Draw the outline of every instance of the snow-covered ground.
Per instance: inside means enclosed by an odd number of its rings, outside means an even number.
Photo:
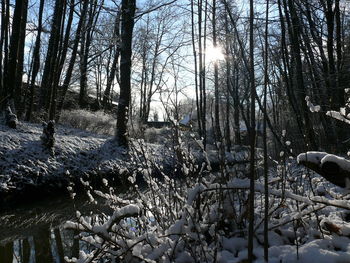
[[[247,196],[249,184],[243,171],[236,167],[228,168],[227,173],[204,173],[198,177],[193,177],[193,155],[183,150],[184,165],[181,169],[191,179],[183,181],[175,181],[165,176],[163,182],[149,176],[151,166],[161,169],[164,161],[173,158],[167,144],[142,146],[137,140],[132,142],[135,146],[129,155],[123,149],[116,147],[111,137],[93,134],[84,131],[58,126],[56,130],[56,143],[53,155],[41,146],[42,125],[38,124],[21,123],[16,130],[10,129],[0,123],[0,193],[22,192],[28,187],[49,186],[55,187],[66,184],[70,178],[85,175],[116,173],[116,176],[127,172],[129,181],[134,183],[136,171],[145,175],[150,187],[148,191],[138,191],[137,187],[132,189],[130,199],[117,197],[113,193],[91,192],[91,201],[95,202],[93,195],[97,195],[106,198],[115,212],[110,215],[104,214],[93,216],[96,220],[92,220],[90,215],[77,214],[78,220],[67,223],[65,227],[81,229],[82,233],[81,237],[83,241],[103,252],[104,257],[129,259],[135,262],[215,262],[228,263],[243,262],[247,257]],[[297,166],[295,160],[289,160],[286,164],[271,168],[269,182],[269,262],[318,262],[337,262],[342,263],[350,262],[350,201],[349,192],[326,181],[322,178]],[[261,177],[256,182],[255,232],[254,249],[255,262],[263,262],[263,230],[264,188]],[[246,152],[225,155],[230,161],[247,159]],[[95,256],[85,249],[80,256],[81,262]],[[215,160],[214,152],[207,154],[208,159]]]
[[[125,151],[115,146],[111,137],[93,134],[85,131],[64,127],[57,125],[55,136],[56,141],[53,154],[43,147],[40,137],[42,134],[42,124],[20,123],[17,129],[10,129],[0,122],[0,193],[4,196],[11,196],[12,191],[18,193],[27,189],[37,189],[45,190],[49,188],[52,190],[65,187],[71,178],[80,176],[86,174],[114,172],[118,174],[118,169],[121,165],[125,166],[126,162],[125,157]]]
[[[204,176],[199,180],[194,178],[184,183],[168,180],[160,182],[148,177],[150,187],[149,191],[138,193],[137,197],[123,200],[112,195],[106,195],[96,191],[97,196],[103,196],[110,201],[115,213],[108,215],[85,216],[77,212],[77,220],[69,222],[64,226],[81,231],[81,239],[96,250],[83,250],[78,261],[74,259],[70,262],[89,262],[90,259],[99,257],[118,258],[127,262],[209,262],[232,263],[247,262],[248,247],[247,242],[248,214],[247,197],[249,182],[245,175],[232,168],[224,180],[219,173]],[[296,165],[296,160],[290,159],[284,165],[280,164],[270,171],[269,186],[269,262],[281,263],[308,263],[314,261],[320,263],[350,263],[350,200],[349,191],[333,185],[317,175]],[[255,214],[254,262],[264,262],[263,244],[264,186],[260,177],[256,183]]]

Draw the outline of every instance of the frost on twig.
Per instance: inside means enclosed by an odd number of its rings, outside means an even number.
[[[131,234],[128,231],[129,227],[125,227],[125,223],[121,220],[139,216],[141,212],[141,208],[138,205],[130,204],[115,210],[112,216],[105,218],[104,222],[94,222],[88,217],[83,217],[80,212],[77,211],[78,222],[67,221],[63,228],[77,230],[80,232],[84,233],[81,237],[82,241],[86,242],[94,248],[89,254],[81,253],[79,255],[79,259],[70,259],[66,258],[66,262],[94,262],[99,253],[104,250],[114,256],[117,256],[127,252],[133,246],[132,242],[126,242],[123,240]],[[109,245],[111,245],[118,250],[114,251],[109,249]],[[137,239],[135,245],[139,242]]]
[[[331,110],[326,112],[326,115],[343,122],[350,124],[350,96],[349,98],[350,93],[350,89],[346,89],[345,92],[346,97],[346,102],[345,107],[341,107],[338,111]]]
[[[322,108],[318,105],[314,105],[310,100],[309,96],[306,96],[305,99],[306,102],[308,107],[310,108],[308,109],[312,112],[319,112],[321,109]]]
[[[313,205],[317,203],[341,208],[345,209],[350,210],[350,203],[346,200],[331,200],[324,197],[318,196],[314,196],[309,198],[304,196],[298,195],[286,190],[283,193],[282,190],[274,189],[269,188],[268,192],[271,195],[277,196],[282,198],[283,196],[287,198],[295,200],[299,202],[302,202],[309,205]],[[245,179],[234,179],[229,183],[227,188],[208,188],[203,191],[209,191],[240,189],[249,189],[249,180]],[[255,190],[257,192],[263,193],[265,192],[264,188],[264,184],[256,183]]]
[[[344,108],[341,108],[339,112],[337,111],[327,111],[326,115],[338,120],[339,120],[348,124],[350,124],[350,115],[349,117],[350,113],[349,115],[344,115],[344,111],[342,109]]]

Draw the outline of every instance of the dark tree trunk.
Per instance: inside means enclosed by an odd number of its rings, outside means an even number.
[[[255,99],[256,95],[255,82],[254,57],[254,5],[253,0],[250,0],[249,32],[249,42],[250,76],[250,100],[251,106],[250,115],[251,117],[249,133],[250,141],[250,176],[249,201],[249,215],[248,238],[248,261],[253,263],[253,250],[254,228],[254,222],[255,184],[255,146],[256,134],[255,111]]]
[[[195,42],[194,14],[194,0],[191,0],[191,29],[192,43],[194,62],[194,70],[195,86],[196,106],[197,119],[198,125],[198,129],[200,137],[202,137],[202,129],[200,108],[199,95],[198,75],[198,71],[197,54]]]
[[[21,116],[24,110],[24,105],[22,85],[23,68],[24,54],[25,41],[26,33],[27,11],[28,5],[28,0],[26,0],[23,4],[22,12],[21,16],[20,35],[19,40],[18,55],[16,69],[15,96],[14,100],[16,109],[17,111],[17,115]]]
[[[30,261],[30,244],[27,238],[23,240],[22,247],[23,263],[29,263]]]
[[[92,41],[92,37],[94,32],[98,16],[99,16],[102,5],[103,4],[99,5],[99,9],[98,10],[97,0],[90,0],[90,6],[88,20],[84,22],[86,23],[83,29],[83,34],[81,41],[80,64],[80,79],[79,102],[79,106],[82,108],[86,107],[86,102],[88,78],[88,60]]]
[[[229,153],[231,150],[231,142],[230,121],[230,90],[232,90],[231,79],[231,64],[229,59],[230,45],[229,32],[227,14],[227,10],[225,9],[226,13],[225,14],[225,25],[226,41],[225,45],[226,61],[226,113],[225,132],[225,136],[226,148]]]
[[[336,75],[336,64],[334,54],[334,39],[335,17],[335,13],[333,9],[333,0],[327,0],[327,2],[324,10],[326,19],[327,29],[327,43],[328,65],[329,78],[330,88],[329,86],[331,97],[331,107],[333,110],[337,110],[344,105],[344,97],[343,90],[338,89],[338,79]]]
[[[16,90],[17,78],[22,78],[22,76],[17,76],[18,70],[18,65],[24,63],[20,61],[20,52],[21,54],[20,48],[24,46],[23,40],[24,42],[23,34],[21,34],[21,30],[23,26],[23,23],[26,23],[26,17],[21,16],[27,13],[22,10],[27,9],[28,4],[27,0],[22,1],[16,1],[12,24],[12,32],[10,41],[9,54],[9,58],[8,63],[5,64],[5,69],[4,84],[5,96],[8,96],[8,99],[14,99],[17,105],[20,100],[20,94],[15,94]]]
[[[232,87],[234,111],[234,127],[235,143],[236,145],[240,145],[242,144],[240,128],[240,110],[239,91],[239,71],[238,67],[237,62],[234,62],[233,77],[233,83]]]
[[[120,94],[117,115],[116,140],[119,146],[128,147],[127,123],[128,121],[128,109],[130,105],[131,93],[131,86],[130,82],[131,68],[132,42],[134,22],[134,17],[136,5],[136,0],[123,0],[122,2],[121,17],[122,15],[121,26],[121,60],[120,71],[121,75],[120,80]]]
[[[302,68],[303,70],[300,47],[300,25],[293,1],[292,0],[288,0],[288,4],[289,10],[291,17],[291,27],[289,31],[291,40],[292,62],[292,68],[295,73],[293,80],[298,93],[298,98],[303,116],[303,119],[305,127],[306,143],[306,147],[313,149],[318,149],[315,140],[315,136],[314,132],[309,115],[309,110],[306,104],[305,98],[306,96],[305,86],[304,82]]]
[[[50,230],[48,229],[41,229],[33,236],[34,241],[35,251],[35,258],[36,262],[53,262],[50,243]]]
[[[40,65],[40,52],[41,42],[42,24],[43,12],[44,4],[45,0],[40,0],[39,12],[38,25],[37,34],[34,48],[33,52],[32,63],[32,73],[30,78],[29,93],[29,97],[28,106],[25,119],[27,120],[25,121],[30,121],[32,114],[34,101],[35,89],[36,78],[39,71]]]
[[[285,20],[286,20],[289,29],[291,28],[290,23],[290,18],[286,8],[286,4],[285,0],[283,0],[283,4],[286,15],[286,17],[284,18],[282,11],[282,5],[281,0],[278,0],[278,6],[281,28],[281,43],[282,53],[281,51],[283,65],[282,76],[285,82],[288,99],[293,112],[294,112],[296,121],[297,122],[298,130],[301,136],[304,134],[303,129],[303,123],[300,109],[298,105],[296,96],[295,95],[294,87],[292,79],[294,74],[291,68],[289,58],[289,50],[287,44],[286,36],[287,34],[287,30],[285,24]]]
[[[204,148],[206,148],[206,97],[205,82],[206,84],[205,75],[205,48],[205,43],[202,41],[204,36],[204,42],[205,42],[205,31],[203,36],[203,0],[199,0],[198,3],[198,41],[199,49],[198,47],[199,63],[199,108],[200,116],[201,122],[200,120],[201,125],[200,136],[203,141]],[[206,17],[206,9],[204,15]],[[205,24],[204,27],[205,29]]]
[[[220,102],[219,97],[219,85],[218,66],[218,62],[216,59],[214,62],[214,74],[215,104],[214,112],[215,118],[215,133],[216,141],[222,141],[222,136],[220,126],[220,121],[219,114],[220,116],[219,107]],[[216,21],[216,0],[213,0],[213,8],[212,6],[213,12],[212,24],[213,26],[213,44],[214,48],[217,48],[217,42]]]
[[[114,32],[114,36],[117,40],[114,57],[113,60],[111,68],[110,73],[108,76],[106,87],[103,97],[103,106],[105,109],[108,108],[108,104],[110,103],[112,99],[110,97],[111,92],[111,88],[117,72],[118,63],[120,51],[120,46],[119,48],[120,42],[119,40],[120,36],[120,11],[116,17]]]
[[[264,164],[264,192],[265,190],[264,197],[264,258],[267,263],[268,261],[268,244],[269,246],[268,233],[269,229],[268,228],[269,197],[268,180],[268,160],[267,137],[267,117],[268,119],[267,112],[267,89],[269,81],[268,74],[268,36],[269,4],[269,0],[267,0],[266,5],[265,29],[264,40],[264,71],[264,100],[263,104],[264,110],[263,115],[264,113],[263,124],[263,142]]]
[[[50,100],[49,118],[50,120],[54,120],[56,116],[57,95],[59,83],[67,53],[70,37],[71,28],[73,19],[74,12],[75,0],[71,0],[70,5],[70,10],[69,14],[66,28],[65,32],[65,36],[63,42],[61,39],[61,44],[59,49],[59,53],[57,58],[56,65],[54,73],[53,90]],[[63,32],[63,29],[64,23],[62,23],[62,27],[61,31]]]
[[[0,246],[0,262],[5,263],[12,263],[13,261],[13,252],[14,254],[13,242],[10,242],[4,245],[5,246]]]
[[[83,24],[87,12],[89,1],[84,1],[83,7],[81,12],[80,17],[76,31],[73,47],[69,64],[62,87],[62,92],[58,106],[56,118],[56,122],[60,121],[59,120],[60,114],[62,110],[64,101],[71,79],[77,55]]]
[[[4,96],[5,98],[4,89],[4,74],[3,65],[5,64],[6,65],[7,58],[8,40],[8,30],[9,14],[8,12],[9,0],[4,0],[2,1],[1,2],[1,11],[2,9],[1,16],[1,23],[0,44],[0,99],[1,101]]]
[[[334,13],[335,11],[336,30],[336,44],[337,64],[337,69],[338,77],[339,79],[339,74],[341,74],[342,60],[342,49],[343,45],[342,38],[342,26],[341,21],[340,6],[340,0],[335,0],[335,6]],[[339,85],[339,80],[338,83]]]
[[[50,37],[48,47],[43,75],[42,80],[40,93],[39,108],[40,110],[44,109],[47,114],[50,107],[51,98],[53,90],[54,75],[55,69],[57,65],[58,54],[59,44],[61,32],[61,26],[65,1],[60,0],[56,0],[52,22]]]
[[[63,243],[61,235],[60,230],[59,228],[55,228],[54,230],[54,234],[56,242],[57,248],[58,256],[60,260],[60,262],[65,262],[64,258],[64,254]]]

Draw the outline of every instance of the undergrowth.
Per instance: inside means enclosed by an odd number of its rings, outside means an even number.
[[[79,258],[65,259],[69,262],[229,262],[244,262],[247,258],[247,246],[249,207],[248,192],[249,192],[248,167],[242,165],[230,167],[223,162],[219,171],[212,171],[210,161],[200,141],[197,142],[205,161],[200,164],[182,140],[181,131],[174,129],[173,152],[176,163],[172,172],[166,172],[159,161],[143,140],[132,141],[129,155],[135,167],[129,171],[128,179],[132,186],[128,194],[122,197],[115,194],[112,186],[107,193],[89,188],[89,195],[92,202],[97,202],[97,196],[108,202],[114,213],[110,215],[96,212],[89,215],[83,215],[78,211],[76,221],[67,222],[65,227],[79,231],[79,239],[86,244],[85,249],[81,249]],[[276,161],[276,166],[270,168],[269,175],[269,249],[272,262],[293,262],[304,257],[304,262],[308,255],[308,248],[318,244],[322,250],[324,245],[329,250],[339,251],[340,262],[348,256],[346,247],[339,247],[337,239],[333,238],[334,233],[350,241],[346,236],[350,231],[350,224],[344,223],[340,226],[341,218],[345,216],[345,212],[313,197],[323,196],[329,200],[348,197],[312,174],[307,174],[295,165],[293,158],[286,158],[281,153],[281,160]],[[263,262],[263,232],[264,204],[262,178],[257,178],[255,199],[254,255],[257,262]],[[140,187],[136,182],[141,175],[147,187]],[[159,176],[154,177],[154,170]]]
[[[116,118],[111,115],[107,114],[102,111],[91,112],[91,111],[80,109],[76,110],[66,110],[62,111],[60,118],[60,124],[65,125],[75,128],[85,130],[99,134],[114,135],[115,128],[116,122]]]

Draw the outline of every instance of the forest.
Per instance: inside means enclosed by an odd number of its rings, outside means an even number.
[[[38,0],[0,0],[0,263],[103,262],[207,262],[230,263],[257,262],[350,263],[350,26],[350,2],[346,0]]]

